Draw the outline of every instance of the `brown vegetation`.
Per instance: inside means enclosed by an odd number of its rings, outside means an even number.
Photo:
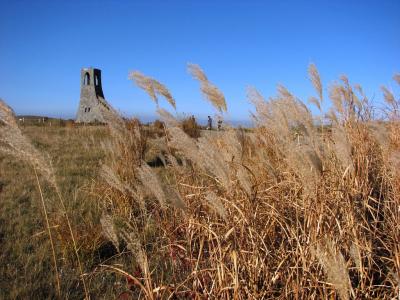
[[[190,116],[192,117],[186,117],[182,120],[181,121],[181,127],[184,132],[189,136],[196,139],[200,137],[200,127],[197,123],[194,116]]]
[[[67,176],[57,176],[57,156],[50,160],[30,144],[12,120],[11,110],[3,103],[0,116],[5,124],[0,129],[0,145],[8,154],[27,161],[50,183],[48,189],[59,185],[67,209],[57,206],[58,198],[51,193],[43,197],[48,223],[43,221],[35,227],[50,234],[39,234],[42,242],[53,241],[53,255],[51,245],[32,251],[47,263],[47,269],[55,270],[42,286],[49,290],[40,292],[46,296],[56,294],[58,275],[61,295],[68,297],[71,289],[79,287],[78,292],[70,297],[85,297],[84,282],[91,297],[157,298],[191,298],[250,299],[279,298],[324,299],[329,298],[352,299],[368,298],[390,299],[398,296],[400,283],[400,194],[399,152],[400,148],[398,99],[387,89],[383,89],[387,105],[386,118],[380,122],[374,120],[371,105],[359,86],[352,86],[344,75],[328,89],[334,107],[325,115],[318,116],[319,126],[308,108],[283,86],[278,86],[278,95],[266,101],[256,89],[249,89],[248,96],[257,111],[254,115],[255,128],[249,132],[232,128],[219,132],[207,132],[194,139],[183,130],[182,123],[167,111],[159,109],[167,134],[151,141],[142,125],[136,121],[126,121],[112,110],[108,116],[109,124],[101,140],[92,141],[86,155],[101,144],[100,156],[93,162],[100,175],[93,171],[83,190],[65,192]],[[13,221],[2,214],[1,237],[7,246],[7,254],[1,257],[2,270],[0,275],[11,273],[6,260],[20,261],[12,255],[25,251],[11,246],[7,223]],[[323,87],[315,65],[308,69],[318,97],[309,99],[323,112]],[[138,85],[152,92],[154,80],[137,74]],[[191,66],[191,73],[204,85],[210,84],[200,68]],[[150,168],[148,153],[153,152],[162,162],[162,168]],[[220,112],[225,110],[223,98],[210,96],[209,99]],[[28,295],[29,291],[18,290],[14,282],[12,291],[3,295]],[[90,128],[62,128],[66,132],[77,130],[99,130]],[[2,158],[2,164],[11,164],[8,159]],[[73,198],[87,195],[80,202]],[[72,229],[65,225],[68,216]],[[13,275],[8,275],[7,280],[13,282]],[[33,240],[38,235],[29,231]],[[79,257],[83,270],[79,272]],[[11,199],[1,205],[10,205]],[[0,180],[7,175],[0,173]],[[91,133],[84,133],[90,139]]]

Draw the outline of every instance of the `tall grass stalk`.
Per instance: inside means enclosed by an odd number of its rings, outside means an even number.
[[[80,277],[80,279],[83,285],[85,295],[85,299],[90,299],[88,290],[84,276],[85,276],[82,265],[75,236],[72,227],[64,201],[58,186],[54,186],[55,189],[63,211],[68,228],[69,232],[72,242],[75,255],[78,265]]]
[[[54,243],[53,238],[51,231],[50,226],[48,215],[41,187],[36,169],[34,169],[35,176],[40,196],[44,217],[45,217],[46,227],[51,245],[52,255],[54,265],[56,282],[57,293],[59,297],[61,297],[60,278],[58,269],[57,265],[57,261]]]

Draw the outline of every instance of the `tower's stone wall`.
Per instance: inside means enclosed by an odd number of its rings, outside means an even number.
[[[101,81],[101,70],[93,68],[83,68],[81,71],[81,84],[80,101],[77,114],[76,122],[81,123],[87,123],[98,122],[105,123],[104,113],[104,109],[108,109],[108,105],[104,98]]]

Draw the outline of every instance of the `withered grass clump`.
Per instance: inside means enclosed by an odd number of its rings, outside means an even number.
[[[317,106],[321,114],[315,117],[304,103],[283,86],[279,86],[277,95],[266,100],[254,87],[248,90],[248,99],[255,106],[254,121],[255,127],[247,131],[227,127],[222,131],[205,131],[193,138],[182,129],[182,122],[164,109],[158,108],[165,134],[150,142],[145,128],[136,120],[127,121],[111,110],[108,114],[110,138],[102,147],[107,155],[93,191],[98,197],[97,205],[102,212],[99,225],[116,253],[85,272],[92,281],[112,271],[122,286],[121,298],[171,299],[276,299],[390,299],[398,297],[400,284],[400,151],[398,98],[388,89],[383,89],[387,106],[385,119],[376,120],[370,102],[358,85],[352,85],[347,77],[343,76],[329,87],[329,97],[334,106],[325,113],[324,89],[316,67],[311,64],[308,74],[317,94],[308,100]],[[201,82],[203,92],[219,112],[227,110],[224,95],[210,83],[201,68],[190,64],[190,73]],[[154,80],[135,72],[134,81],[154,99],[157,87]],[[157,145],[161,166],[152,167],[146,161],[146,153],[151,142]],[[210,85],[215,93],[207,93]],[[393,77],[399,84],[399,75]],[[161,89],[158,93],[165,96]]]
[[[193,116],[189,117],[185,117],[181,122],[181,126],[183,131],[188,135],[193,138],[199,138],[201,133],[200,128],[200,127]]]
[[[179,121],[163,109],[160,115],[164,118],[167,131],[164,142],[163,160],[166,164],[161,173],[145,168],[149,173],[147,181],[133,162],[124,161],[125,165],[139,173],[134,186],[143,192],[143,196],[133,196],[125,209],[131,211],[143,206],[143,211],[121,215],[117,210],[109,210],[110,219],[122,220],[132,230],[130,235],[119,233],[120,242],[136,245],[132,255],[136,260],[136,271],[129,266],[116,269],[111,266],[104,266],[136,281],[130,288],[132,295],[148,298],[189,297],[257,299],[266,298],[328,298],[336,296],[341,299],[360,298],[388,298],[397,296],[399,285],[399,256],[398,247],[400,235],[398,154],[399,146],[396,104],[400,101],[384,89],[385,99],[393,108],[390,112],[391,118],[381,122],[372,119],[371,106],[359,86],[352,86],[345,75],[328,89],[334,107],[324,115],[323,104],[323,87],[316,66],[310,65],[309,76],[318,96],[309,99],[322,113],[317,119],[303,103],[283,86],[278,86],[278,96],[266,100],[254,89],[249,89],[248,98],[255,106],[254,120],[256,127],[248,133],[230,128],[221,132],[205,133],[193,140],[180,126]],[[210,84],[201,67],[189,65],[190,72],[201,84],[202,91],[218,111],[226,111],[225,97],[213,86],[219,93],[208,93]],[[129,193],[121,193],[116,186],[116,193],[110,195],[114,203],[122,203]],[[153,192],[148,196],[149,182],[153,182]],[[158,185],[152,176],[161,176]],[[385,137],[378,132],[387,132]]]

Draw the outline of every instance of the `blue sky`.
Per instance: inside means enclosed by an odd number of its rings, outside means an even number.
[[[202,98],[198,84],[187,72],[187,62],[197,63],[204,69],[210,80],[224,92],[228,103],[229,118],[236,120],[247,119],[251,107],[246,98],[246,86],[255,86],[265,97],[274,96],[277,83],[283,84],[299,97],[305,100],[314,93],[307,76],[307,67],[310,62],[316,63],[326,87],[341,74],[347,74],[353,83],[360,83],[371,97],[377,102],[381,101],[380,84],[394,87],[391,78],[395,72],[400,72],[400,1],[234,1],[90,1],[50,1],[38,0],[34,1],[0,0],[0,97],[6,100],[18,114],[38,114],[59,117],[74,117],[79,101],[81,67],[92,66],[102,69],[103,89],[107,100],[120,111],[129,115],[146,116],[154,114],[155,106],[144,92],[135,87],[128,79],[128,71],[138,70],[164,83],[176,98],[178,113],[191,113],[203,117],[216,111]]]

